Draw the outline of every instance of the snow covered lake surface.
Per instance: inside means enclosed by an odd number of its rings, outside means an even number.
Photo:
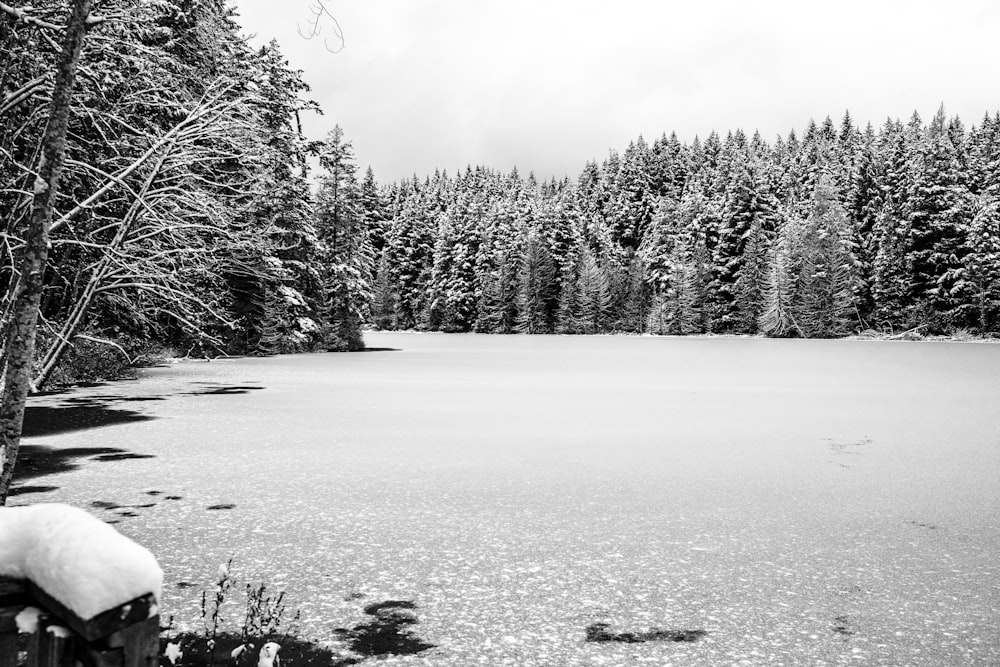
[[[64,463],[63,471],[20,481],[39,490],[14,496],[10,504],[61,501],[86,507],[156,553],[165,572],[164,607],[181,625],[197,625],[200,594],[231,555],[235,572],[287,591],[289,606],[301,608],[306,635],[329,640],[331,629],[358,624],[363,605],[389,599],[414,601],[419,622],[412,630],[436,648],[382,664],[473,665],[785,664],[944,665],[1000,664],[1000,345],[636,337],[515,337],[370,332],[367,345],[396,350],[181,363],[144,372],[142,379],[34,398],[26,455]],[[697,642],[585,643],[585,627],[602,621],[617,631],[706,630]]]

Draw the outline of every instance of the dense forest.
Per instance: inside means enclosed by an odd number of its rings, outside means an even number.
[[[589,162],[575,180],[543,181],[476,167],[452,177],[442,172],[375,190],[368,177],[362,184],[366,205],[359,219],[368,229],[374,255],[372,322],[377,327],[456,331],[548,333],[646,332],[667,334],[730,333],[831,338],[869,329],[887,333],[919,328],[922,333],[998,332],[1000,310],[1000,116],[987,116],[971,130],[941,110],[927,124],[915,113],[907,123],[889,120],[878,130],[857,127],[848,113],[838,125],[829,119],[771,143],[738,130],[682,144],[674,134],[649,143],[640,137],[599,164]]]
[[[200,355],[358,349],[368,263],[350,253],[357,245],[339,221],[346,193],[339,189],[343,137],[337,129],[324,141],[309,141],[301,135],[301,114],[320,111],[304,97],[309,90],[300,73],[290,68],[276,43],[253,49],[241,34],[235,13],[224,0],[103,1],[83,44],[69,121],[65,163],[52,222],[48,270],[41,304],[34,386],[103,374],[116,364],[126,365],[154,346]],[[0,7],[0,186],[2,325],[7,332],[20,277],[18,271],[39,161],[66,2],[36,2],[29,8]]]
[[[234,11],[222,0],[117,0],[101,4],[106,19],[86,36],[69,125],[67,160],[51,229],[51,251],[42,304],[34,387],[102,373],[101,365],[128,364],[154,346],[197,355],[360,349],[362,327],[509,333],[733,333],[812,337],[840,336],[864,330],[995,333],[1000,325],[1000,118],[988,115],[970,129],[941,110],[927,124],[918,117],[860,129],[847,114],[838,125],[829,119],[771,143],[739,130],[682,143],[674,134],[649,143],[641,137],[570,179],[546,180],[479,167],[381,185],[370,169],[361,176],[351,144],[338,126],[319,142],[302,136],[301,115],[319,112],[300,73],[290,68],[276,43],[253,49],[241,32]],[[38,2],[28,15],[6,6],[0,14],[0,179],[2,325],[7,328],[19,278],[17,269],[44,129],[62,2]]]

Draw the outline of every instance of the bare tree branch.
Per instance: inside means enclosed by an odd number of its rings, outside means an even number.
[[[307,29],[303,30],[301,25],[297,24],[298,34],[304,39],[309,40],[319,37],[322,31],[323,22],[327,21],[332,27],[334,35],[341,45],[337,48],[332,49],[327,38],[323,39],[324,47],[331,53],[338,53],[346,47],[346,43],[343,31],[338,21],[328,9],[324,0],[314,0],[310,7],[312,16],[307,22]]]

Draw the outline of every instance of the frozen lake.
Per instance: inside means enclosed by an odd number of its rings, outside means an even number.
[[[153,550],[166,571],[166,612],[185,625],[198,621],[197,599],[220,563],[233,556],[236,572],[287,590],[290,606],[301,608],[307,633],[321,639],[360,620],[363,604],[389,599],[414,600],[420,621],[414,632],[437,648],[385,664],[633,665],[807,664],[940,665],[1000,664],[1000,345],[643,337],[515,337],[370,332],[367,343],[388,351],[181,363],[150,370],[141,379],[33,399],[28,455],[46,446],[74,468],[21,482],[54,489],[17,495],[10,504],[59,500],[85,506]],[[599,621],[616,630],[703,629],[709,634],[698,643],[584,643],[584,628]],[[105,452],[64,450],[96,447],[126,450]]]

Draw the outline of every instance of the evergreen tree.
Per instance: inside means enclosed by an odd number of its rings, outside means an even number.
[[[847,196],[847,210],[852,229],[852,250],[856,259],[857,278],[854,298],[860,315],[864,321],[869,317],[874,308],[872,289],[875,256],[877,252],[876,223],[879,212],[884,204],[884,200],[880,184],[870,127],[864,145],[859,150],[851,180],[851,190]]]
[[[641,136],[637,142],[630,144],[623,156],[620,169],[616,175],[614,197],[611,201],[607,217],[612,240],[623,248],[634,250],[638,247],[652,219],[655,208],[655,200],[649,174],[649,148]]]
[[[963,260],[967,281],[969,285],[969,297],[966,308],[969,312],[963,314],[962,320],[974,323],[981,332],[1000,332],[1000,201],[991,197],[985,197],[977,202],[976,209],[966,241],[966,253]]]
[[[874,307],[873,314],[877,326],[894,328],[907,325],[912,319],[909,282],[910,274],[906,261],[906,241],[908,234],[906,222],[892,213],[890,206],[885,206],[876,220],[874,231],[878,240],[878,244],[873,266],[872,293]]]
[[[817,183],[811,213],[804,226],[801,237],[801,261],[797,283],[797,300],[796,317],[799,330],[807,337],[821,337],[842,336],[849,332],[852,324],[856,321],[853,301],[854,261],[850,251],[850,230],[845,211],[840,203],[832,180],[823,179]]]
[[[291,71],[276,42],[272,41],[259,51],[256,58],[262,75],[258,84],[259,106],[263,132],[262,160],[256,172],[255,194],[246,211],[265,242],[241,245],[235,263],[229,268],[229,279],[241,308],[247,344],[261,353],[296,352],[315,348],[320,342],[321,322],[325,322],[323,280],[319,266],[322,255],[313,218],[313,204],[304,168],[306,146],[297,129],[297,115],[306,110],[315,110],[315,105],[299,98],[308,89],[299,72]],[[283,340],[274,340],[275,332],[282,332]],[[270,321],[270,317],[283,317],[279,322]],[[260,327],[267,330],[269,336],[264,337]],[[248,271],[245,267],[256,267],[257,271]]]
[[[631,333],[644,333],[650,302],[650,293],[646,262],[642,253],[635,253],[630,256],[627,263],[625,277],[625,296],[617,326],[618,330]]]
[[[430,277],[433,255],[433,230],[431,226],[431,213],[429,207],[429,193],[421,192],[416,184],[410,183],[400,191],[398,205],[399,211],[394,217],[390,226],[387,242],[389,261],[394,284],[399,295],[397,306],[399,323],[402,328],[414,328],[421,321],[427,297],[426,287]]]
[[[585,247],[581,253],[577,280],[576,299],[576,318],[578,330],[582,333],[591,334],[600,333],[604,331],[611,304],[611,298],[608,278],[591,253]]]
[[[908,223],[907,262],[910,269],[910,298],[933,329],[942,330],[951,324],[963,288],[960,271],[965,250],[967,223],[962,191],[963,175],[961,171],[958,150],[948,133],[943,109],[941,108],[924,135],[917,139],[917,148],[913,160],[913,174],[907,194],[906,214]]]
[[[759,320],[764,310],[767,275],[768,255],[770,248],[770,243],[759,219],[754,219],[749,229],[740,268],[734,284],[734,291],[737,297],[733,314],[734,329],[741,333],[756,333]],[[684,274],[686,278],[693,273],[689,271]]]
[[[571,261],[567,263],[560,277],[560,284],[559,299],[556,316],[556,333],[565,334],[575,334],[584,333],[581,326],[580,317],[579,290],[579,274],[580,262],[578,249],[571,257]]]
[[[715,257],[718,274],[715,290],[719,297],[720,318],[718,324],[722,330],[740,329],[755,325],[759,309],[759,292],[770,241],[780,221],[779,205],[776,196],[761,185],[760,167],[742,158],[734,158],[735,162],[732,167],[733,176],[727,188]],[[752,302],[741,313],[740,298],[751,298]]]
[[[525,242],[525,253],[520,269],[518,295],[518,314],[517,330],[523,334],[552,333],[554,312],[557,307],[558,293],[558,284],[556,280],[556,269],[543,238],[537,232],[529,232]]]
[[[360,326],[367,318],[372,299],[371,286],[374,264],[374,253],[360,205],[360,192],[356,178],[356,165],[351,143],[345,140],[343,130],[336,125],[320,147],[319,160],[324,172],[320,178],[317,196],[317,227],[323,246],[323,277],[327,295],[327,328],[323,345],[328,349],[353,351],[364,348]]]
[[[661,312],[657,316],[657,324],[662,329],[659,333],[682,335],[697,333],[702,331],[702,319],[699,307],[700,298],[697,269],[679,245],[672,254],[670,264],[669,286],[660,305]]]
[[[796,219],[790,217],[781,228],[771,251],[763,297],[763,309],[758,322],[760,332],[770,337],[785,337],[797,333],[802,334],[795,320],[796,300],[796,278],[799,272],[799,261],[801,257],[800,237],[801,233],[800,226]]]
[[[373,290],[371,312],[371,322],[377,329],[392,330],[398,328],[397,300],[398,296],[392,281],[391,271],[388,248],[383,247],[380,253]]]
[[[368,167],[360,187],[359,200],[358,204],[363,228],[369,233],[369,243],[375,252],[382,252],[388,233],[388,226],[390,218],[385,199],[375,179],[372,168]]]

